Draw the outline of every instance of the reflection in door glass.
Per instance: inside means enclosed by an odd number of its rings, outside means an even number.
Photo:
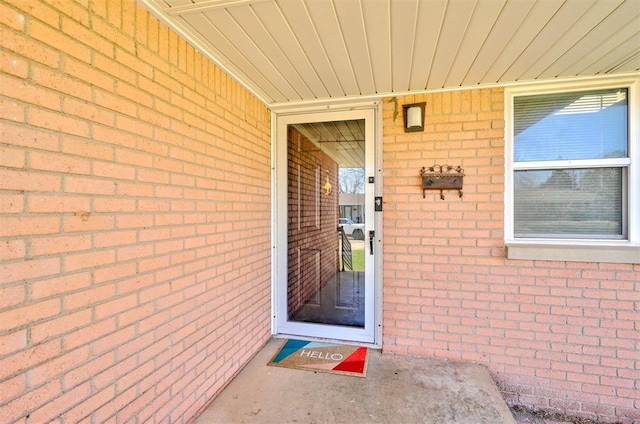
[[[288,277],[287,297],[288,318],[292,321],[359,327],[364,327],[365,287],[364,283],[365,217],[365,181],[364,120],[345,121],[289,125],[288,130]]]

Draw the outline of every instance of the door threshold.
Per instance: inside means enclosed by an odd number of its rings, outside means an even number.
[[[365,347],[370,348],[376,350],[382,350],[382,346],[378,344],[374,343],[370,343],[347,340],[335,339],[327,338],[313,337],[298,335],[278,334],[274,334],[271,336],[275,339],[292,339],[315,342],[328,343],[348,345],[352,346]]]

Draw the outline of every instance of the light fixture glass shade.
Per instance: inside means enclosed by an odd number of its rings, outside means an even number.
[[[407,129],[415,128],[419,128],[423,126],[422,121],[422,111],[420,106],[414,106],[407,109]]]
[[[421,103],[408,104],[402,106],[403,110],[404,120],[404,132],[411,132],[424,131],[425,109],[426,101]]]

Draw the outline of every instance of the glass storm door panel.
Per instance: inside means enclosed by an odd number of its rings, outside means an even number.
[[[290,117],[279,122],[278,129],[277,230],[278,245],[276,328],[278,333],[302,336],[365,342],[374,342],[373,295],[374,244],[368,237],[374,231],[373,194],[373,183],[369,184],[366,176],[373,175],[373,154],[367,155],[367,137],[372,138],[373,121],[360,111],[350,118],[348,113]]]

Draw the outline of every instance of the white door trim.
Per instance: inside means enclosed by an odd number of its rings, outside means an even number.
[[[373,199],[381,194],[382,186],[381,157],[381,119],[382,113],[380,103],[369,103],[327,110],[327,109],[284,112],[272,115],[272,334],[280,336],[294,336],[302,338],[345,341],[381,347],[382,325],[382,261],[381,212],[375,212]],[[364,255],[369,256],[369,245],[368,238],[369,230],[375,231],[374,251],[373,260],[366,260],[365,272],[372,277],[365,293],[365,328],[355,328],[288,321],[286,312],[287,256],[287,168],[286,128],[289,124],[346,120],[351,119],[365,119],[365,133],[369,144],[364,152],[367,172],[366,178],[375,177],[375,184],[366,184],[365,195],[367,199],[365,216],[370,217],[365,224],[366,250]],[[284,135],[284,140],[278,140],[280,135]]]

